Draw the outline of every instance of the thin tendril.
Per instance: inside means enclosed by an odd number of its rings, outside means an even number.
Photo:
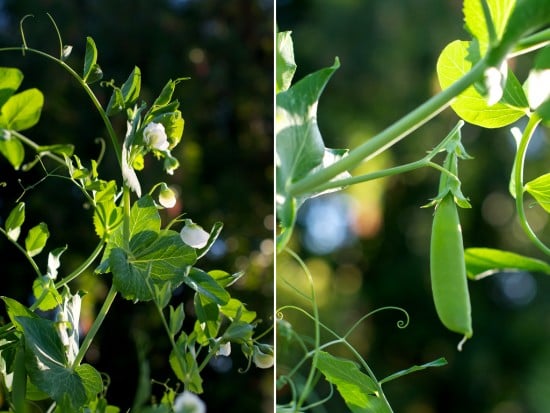
[[[24,54],[25,50],[29,48],[28,47],[25,36],[23,26],[24,21],[28,18],[30,17],[34,18],[34,15],[30,14],[26,14],[20,21],[20,25],[19,23],[20,28],[20,32],[22,40],[23,45],[23,49],[22,51],[24,56]]]
[[[55,21],[51,15],[49,14],[51,13],[46,13],[50,20],[56,32],[59,43],[60,51],[59,50],[60,55],[60,59],[63,60],[63,43],[60,31]]]

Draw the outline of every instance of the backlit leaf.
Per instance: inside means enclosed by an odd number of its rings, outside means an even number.
[[[4,67],[0,67],[0,109],[4,104],[13,94],[17,90],[21,84],[23,79],[23,74],[20,70],[16,68]]]
[[[543,261],[511,252],[487,248],[469,248],[465,250],[465,257],[467,274],[470,279],[480,279],[504,271],[526,271],[550,274],[550,265]]]
[[[291,34],[291,32],[281,32],[277,34],[277,43],[276,66],[276,93],[278,93],[286,90],[290,87],[296,68],[296,64],[294,58],[293,44]]]
[[[521,87],[518,88],[519,83],[511,71],[509,71],[503,97],[500,103],[488,106],[486,99],[472,85],[468,88],[452,102],[451,107],[461,118],[470,123],[487,128],[496,128],[509,125],[527,114],[527,101]],[[447,88],[471,69],[472,64],[468,59],[468,52],[469,42],[459,41],[458,40],[449,44],[442,52],[437,63],[437,73],[442,90]]]
[[[350,409],[355,412],[367,412],[378,411],[373,409],[377,405],[376,401],[377,397],[377,387],[374,381],[367,375],[360,371],[357,365],[349,360],[337,358],[326,352],[320,351],[318,354],[317,367],[323,375],[327,381],[335,385],[338,391]]]
[[[20,228],[23,223],[25,219],[25,202],[19,202],[12,210],[8,216],[5,223],[5,229],[9,238],[14,241],[17,241],[20,233]]]
[[[49,231],[47,226],[45,223],[41,223],[36,226],[30,229],[28,234],[25,240],[25,247],[28,254],[32,257],[40,253],[44,248],[49,237]]]
[[[525,184],[525,190],[536,199],[537,202],[550,214],[550,173],[538,177],[529,182]]]
[[[35,125],[39,120],[44,101],[43,93],[37,89],[33,88],[24,91],[11,96],[1,108],[0,119],[0,127],[10,130],[21,131],[29,128]]]

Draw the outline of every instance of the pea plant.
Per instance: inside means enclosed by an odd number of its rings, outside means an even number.
[[[147,399],[132,411],[155,412],[205,412],[205,404],[197,395],[203,392],[203,371],[212,358],[230,355],[232,345],[239,346],[248,361],[247,371],[253,364],[261,368],[271,368],[273,357],[272,347],[259,341],[269,330],[257,334],[258,319],[255,312],[229,293],[228,288],[244,274],[215,269],[207,271],[198,267],[198,260],[206,255],[223,229],[219,221],[207,232],[189,217],[180,216],[163,225],[159,211],[175,206],[176,195],[167,182],[159,182],[146,189],[141,185],[138,173],[144,169],[145,158],[151,156],[161,162],[166,173],[170,176],[180,164],[171,152],[182,139],[184,123],[178,100],[173,97],[176,88],[185,78],[168,80],[158,96],[150,105],[140,99],[141,71],[136,66],[122,85],[102,80],[103,73],[98,61],[98,50],[92,37],[87,37],[83,63],[77,68],[69,64],[72,46],[64,44],[55,21],[48,14],[59,41],[59,55],[54,55],[35,49],[28,44],[23,27],[24,19],[20,23],[22,45],[0,49],[3,55],[18,53],[36,55],[59,66],[79,85],[102,120],[118,165],[120,180],[104,179],[100,173],[107,145],[97,159],[83,159],[77,155],[73,144],[44,144],[26,134],[40,119],[45,97],[36,87],[19,91],[24,74],[15,67],[0,67],[0,153],[14,170],[22,172],[41,167],[48,179],[60,179],[71,182],[94,212],[88,229],[97,236],[97,246],[72,272],[64,271],[62,255],[69,247],[47,245],[51,229],[45,221],[27,230],[25,194],[38,188],[26,188],[2,223],[0,234],[15,247],[21,260],[36,275],[31,287],[33,303],[29,306],[11,297],[1,297],[9,318],[0,328],[0,399],[5,401],[4,408],[14,412],[36,411],[32,406],[42,406],[50,412],[118,412],[119,408],[108,403],[107,392],[108,376],[82,360],[117,298],[136,303],[149,302],[162,321],[172,351],[166,355],[177,383],[161,382],[166,390],[163,397],[146,407]],[[90,270],[110,283],[110,288],[95,320],[83,338],[79,322],[84,291],[74,291],[71,282]],[[192,313],[173,298],[174,290],[184,287],[193,292]],[[110,101],[102,103],[93,90],[97,86],[110,92]],[[125,118],[126,130],[122,133],[115,130],[112,120],[117,117]],[[188,324],[191,329],[184,330],[184,320],[190,315],[196,319]],[[47,252],[47,259],[40,258]]]
[[[524,208],[527,195],[549,213],[550,173],[524,182],[526,150],[536,129],[550,123],[550,14],[550,0],[463,0],[464,23],[471,40],[456,40],[447,45],[439,56],[436,69],[441,89],[439,93],[381,132],[352,150],[326,148],[317,123],[317,105],[324,88],[341,63],[336,59],[333,65],[310,74],[296,82],[292,82],[296,68],[291,32],[277,33],[276,119],[276,204],[279,229],[277,237],[277,255],[288,254],[298,263],[310,287],[306,292],[298,289],[294,280],[298,274],[278,274],[294,291],[298,300],[306,300],[310,309],[294,303],[277,308],[278,355],[280,348],[297,349],[301,355],[277,359],[277,387],[282,396],[276,410],[280,412],[304,412],[321,406],[338,393],[351,412],[393,412],[383,389],[385,383],[424,368],[446,365],[446,360],[442,358],[378,379],[365,359],[348,338],[361,322],[381,310],[402,310],[404,317],[397,326],[405,327],[410,319],[405,310],[394,307],[377,309],[361,318],[343,334],[321,321],[315,293],[315,275],[289,246],[299,209],[308,199],[364,182],[428,167],[440,174],[440,183],[433,198],[423,207],[434,207],[430,252],[430,270],[433,300],[438,317],[446,328],[463,336],[458,349],[473,335],[468,279],[476,280],[503,270],[550,273],[550,266],[547,262],[511,252],[488,248],[464,248],[458,209],[471,207],[467,196],[463,195],[457,164],[471,159],[461,141],[461,129],[465,122],[484,128],[512,127],[511,132],[518,143],[508,190],[514,199],[519,220],[527,238],[550,259],[550,249],[530,227]],[[352,175],[354,169],[397,144],[449,106],[460,118],[458,124],[433,148],[421,155],[417,161],[360,175]],[[286,315],[291,312],[300,315],[312,323],[313,338],[294,328]],[[531,68],[523,83],[516,77],[509,62],[513,58],[524,58]],[[336,347],[345,347],[349,358],[334,355]],[[527,118],[526,126],[521,130],[515,122]]]

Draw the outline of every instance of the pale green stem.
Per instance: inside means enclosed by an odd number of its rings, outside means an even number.
[[[6,48],[0,48],[0,52],[11,51],[16,51],[24,53],[29,52],[39,55],[55,62],[65,69],[73,78],[75,78],[80,85],[86,92],[94,105],[103,121],[113,145],[118,162],[120,167],[122,165],[121,158],[121,149],[117,139],[117,137],[112,125],[108,117],[97,98],[87,83],[83,80],[79,74],[63,61],[54,56],[36,49],[25,47],[10,47]]]
[[[80,264],[73,272],[61,280],[54,284],[57,290],[70,282],[76,278],[88,268],[98,256],[102,250],[104,245],[102,240],[96,247],[92,253],[87,257],[85,261]],[[41,297],[36,300],[30,308],[31,311],[34,311],[40,305],[43,300],[47,295],[48,291],[44,291]]]
[[[33,268],[38,277],[42,275],[38,266],[34,260],[27,252],[24,248],[15,241],[9,237],[8,237],[7,233],[4,229],[0,227],[0,233],[1,233],[20,251],[21,251]]]
[[[290,185],[288,189],[289,196],[296,196],[308,193],[317,192],[318,187],[341,173],[354,169],[362,162],[371,159],[388,148],[392,146],[427,122],[449,106],[452,100],[475,82],[480,79],[486,67],[486,60],[481,60],[467,73],[448,88],[444,90],[378,134],[351,151],[347,155],[333,164],[314,173]]]
[[[102,306],[93,324],[85,338],[73,363],[73,368],[79,365],[82,361],[88,349],[96,335],[102,324],[106,316],[109,311],[111,306],[115,299],[117,294],[116,288],[112,285]]]
[[[540,116],[534,112],[530,118],[528,123],[523,133],[521,141],[519,142],[514,164],[514,183],[516,195],[516,207],[521,226],[528,237],[541,251],[550,256],[550,248],[543,243],[537,236],[530,226],[527,219],[524,208],[524,195],[523,176],[526,152],[530,141],[537,126],[541,120]]]
[[[10,130],[9,132],[18,138],[18,139],[37,152],[39,152],[39,148],[41,146],[35,143],[35,142],[28,138],[24,135],[16,131]],[[58,163],[64,166],[66,166],[65,160],[51,152],[41,152],[43,155],[48,157],[52,159]]]

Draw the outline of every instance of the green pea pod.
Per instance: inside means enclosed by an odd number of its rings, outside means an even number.
[[[444,196],[436,208],[433,222],[430,255],[430,266],[433,298],[438,316],[445,327],[454,332],[464,334],[465,339],[470,338],[472,334],[471,308],[467,281],[462,234],[456,205],[451,192]]]
[[[27,376],[25,364],[25,353],[24,346],[20,343],[17,347],[14,361],[12,389],[12,395],[11,395],[13,407],[15,413],[22,413],[26,412],[25,400],[26,390]]]

